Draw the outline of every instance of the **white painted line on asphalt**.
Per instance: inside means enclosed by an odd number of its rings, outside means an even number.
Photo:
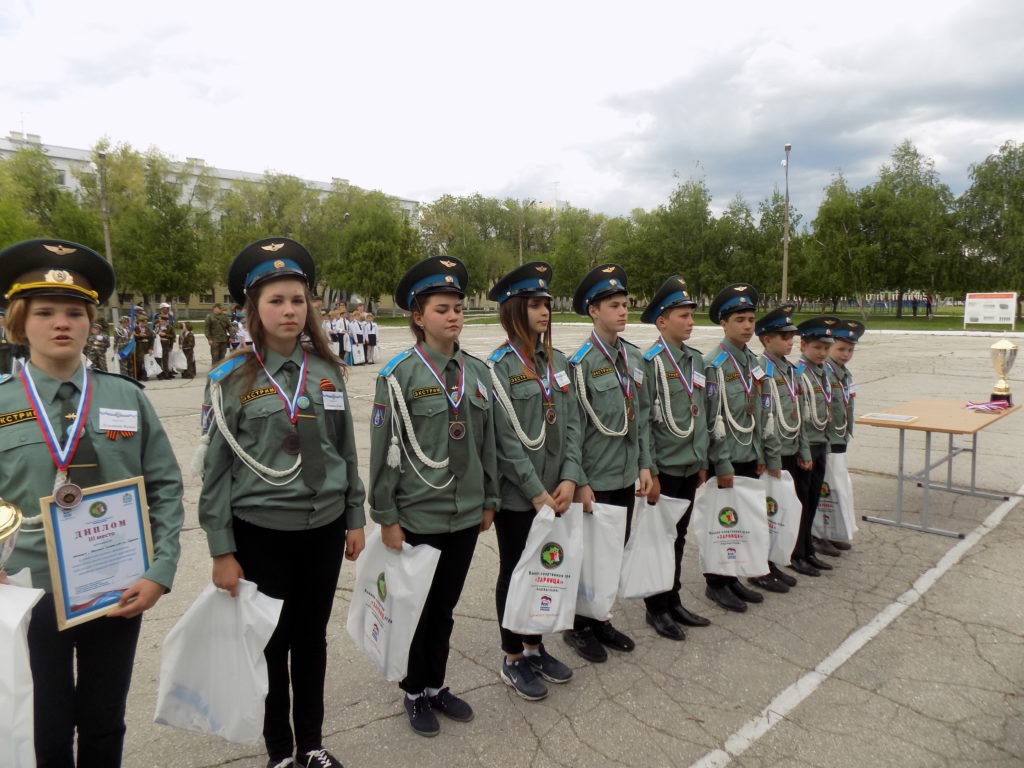
[[[756,716],[743,725],[727,738],[722,748],[711,751],[692,764],[689,768],[723,768],[748,749],[809,696],[839,668],[906,610],[913,605],[980,540],[999,525],[1010,511],[1020,502],[1024,489],[1024,484],[1017,491],[1015,497],[1001,504],[969,534],[950,549],[936,565],[918,577],[909,589],[876,615],[871,621],[854,631],[812,671],[807,673],[781,692]]]

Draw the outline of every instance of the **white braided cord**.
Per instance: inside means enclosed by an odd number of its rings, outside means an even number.
[[[447,487],[456,478],[452,473],[447,482],[440,486],[431,484],[419,471],[409,455],[406,443],[410,445],[416,457],[424,466],[434,469],[446,469],[449,464],[448,457],[441,461],[435,461],[426,456],[416,437],[414,429],[401,386],[392,373],[385,377],[388,384],[389,400],[392,411],[392,432],[399,437],[399,443],[409,465],[424,484],[435,490],[441,490]],[[401,421],[398,420],[398,414],[401,414]]]
[[[487,364],[490,370],[492,385],[496,394],[497,401],[501,404],[520,442],[529,450],[536,451],[544,446],[546,437],[546,422],[542,419],[540,432],[537,438],[532,439],[527,436],[515,411],[514,406],[503,387],[494,369],[494,364],[491,360]]]
[[[624,423],[621,430],[614,431],[606,427],[601,421],[594,410],[586,395],[586,384],[581,364],[576,364],[575,369],[577,388],[577,396],[590,421],[601,434],[608,437],[622,437],[627,435],[629,422],[626,401],[623,397]],[[613,368],[613,375],[619,375],[618,371]]]
[[[796,410],[796,422],[795,426],[790,425],[783,412],[780,394],[777,385],[773,376],[769,376],[770,387],[773,400],[773,406],[775,410],[779,427],[780,435],[785,439],[793,439],[797,435],[801,428],[802,421],[799,406]]]
[[[756,426],[756,414],[749,414],[751,418],[751,424],[747,427],[743,427],[735,420],[728,402],[728,394],[726,390],[723,367],[716,368],[719,387],[720,407],[725,416],[725,419],[733,433],[738,444],[742,446],[747,446],[751,444],[754,438],[753,432]],[[740,435],[749,435],[749,439],[745,442],[740,438]],[[742,376],[742,373],[736,372]]]
[[[819,417],[818,412],[816,399],[814,395],[814,382],[808,377],[808,373],[804,372],[801,376],[802,380],[805,385],[805,402],[807,403],[808,413],[812,426],[818,431],[824,431],[829,421],[829,412],[827,409],[824,418]]]
[[[661,384],[663,395],[658,398],[661,410],[664,417],[664,423],[669,432],[680,439],[688,439],[694,431],[695,419],[691,414],[689,427],[685,430],[680,430],[675,420],[671,403],[671,398],[666,371],[660,354],[654,358],[657,377],[657,383]]]

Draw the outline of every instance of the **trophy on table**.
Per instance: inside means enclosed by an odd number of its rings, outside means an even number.
[[[3,571],[6,564],[13,552],[18,531],[22,522],[22,513],[19,508],[0,499],[0,571]]]
[[[1014,363],[1017,353],[1017,346],[1008,339],[1001,339],[990,347],[993,368],[999,377],[993,390],[990,401],[1002,400],[1012,407],[1012,398],[1006,376],[1007,377]]]

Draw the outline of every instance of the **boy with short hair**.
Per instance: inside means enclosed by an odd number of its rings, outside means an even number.
[[[583,431],[582,452],[582,470],[586,480],[577,487],[573,500],[582,503],[584,512],[590,512],[594,502],[624,507],[626,511],[626,535],[628,539],[635,495],[647,496],[653,487],[646,426],[649,406],[645,398],[644,377],[639,349],[619,336],[628,319],[628,297],[625,271],[616,264],[606,264],[595,268],[580,281],[573,299],[573,308],[578,314],[590,316],[594,326],[589,339],[569,360],[575,379]],[[594,663],[607,660],[606,646],[625,652],[633,651],[635,645],[632,639],[614,628],[610,622],[577,615],[572,629],[563,634],[564,639],[582,657]],[[633,491],[639,476],[639,492]]]

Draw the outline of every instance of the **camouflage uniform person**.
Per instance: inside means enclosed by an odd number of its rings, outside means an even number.
[[[107,372],[107,368],[106,353],[110,345],[110,339],[103,331],[100,323],[94,323],[91,327],[86,349],[86,355],[93,369],[100,371]]]

